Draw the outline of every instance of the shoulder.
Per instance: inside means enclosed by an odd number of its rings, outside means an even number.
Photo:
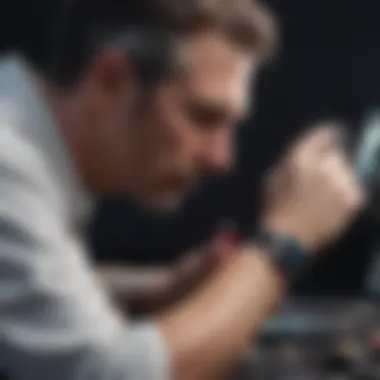
[[[1,183],[3,184],[6,179],[16,182],[15,180],[22,180],[23,184],[35,185],[40,184],[42,187],[47,173],[44,167],[44,162],[40,153],[36,147],[22,135],[18,133],[16,129],[12,128],[12,125],[0,122],[0,173]]]
[[[18,133],[16,128],[8,123],[0,123],[0,213],[9,212],[13,214],[21,213],[28,213],[30,218],[30,213],[43,212],[48,208],[50,213],[59,213],[58,200],[59,202],[59,196],[51,179],[50,173],[46,166],[46,161],[41,153],[35,145],[24,136]]]

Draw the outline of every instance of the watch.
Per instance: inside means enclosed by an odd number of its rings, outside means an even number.
[[[280,234],[268,231],[262,231],[255,234],[248,240],[252,243],[264,249],[288,279],[295,282],[310,266],[312,261],[312,255],[306,250],[302,246],[295,238],[284,236]]]

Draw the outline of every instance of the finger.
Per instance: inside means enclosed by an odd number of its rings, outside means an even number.
[[[294,152],[298,159],[304,158],[314,159],[318,156],[334,151],[346,152],[345,140],[346,133],[343,124],[330,122],[325,122],[311,127],[296,143]]]

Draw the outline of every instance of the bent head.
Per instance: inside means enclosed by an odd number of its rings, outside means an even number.
[[[151,207],[166,207],[176,205],[196,187],[204,176],[213,173],[224,173],[232,168],[235,160],[235,138],[237,125],[247,112],[251,80],[255,75],[271,32],[260,7],[249,2],[235,0],[227,1],[193,1],[194,5],[187,5],[188,1],[178,1],[178,5],[169,7],[164,1],[156,1],[158,16],[153,22],[148,18],[134,29],[106,34],[107,39],[103,39],[99,29],[100,42],[77,78],[76,86],[67,87],[61,103],[65,104],[66,124],[75,125],[74,119],[80,116],[79,127],[72,127],[68,134],[70,140],[78,140],[74,154],[87,183],[94,191],[102,193],[110,192],[131,196]],[[180,11],[185,7],[189,14],[185,15]],[[143,28],[147,23],[150,28]]]
[[[127,80],[118,79],[121,88],[106,91],[105,84],[100,85],[106,106],[95,107],[93,111],[97,121],[97,133],[104,143],[102,156],[107,167],[109,186],[116,190],[121,190],[153,205],[164,204],[175,204],[179,201],[198,185],[204,175],[227,171],[232,167],[234,159],[234,138],[238,122],[246,113],[248,101],[248,88],[253,62],[252,57],[242,51],[220,34],[213,31],[205,31],[181,41],[182,45],[179,51],[182,67],[178,67],[177,75],[170,76],[152,87],[142,88],[138,81],[133,87]],[[112,62],[107,60],[107,52],[103,52],[94,65],[102,65],[98,75],[103,76],[102,72],[118,72],[124,79],[125,60],[122,55],[113,56]]]

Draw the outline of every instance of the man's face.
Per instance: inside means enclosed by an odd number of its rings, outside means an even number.
[[[252,71],[253,59],[219,33],[203,32],[183,42],[184,63],[185,67],[181,74],[156,87],[148,95],[135,86],[132,95],[130,89],[107,110],[109,126],[101,126],[106,129],[102,140],[105,145],[104,165],[108,167],[108,181],[113,190],[133,197],[149,207],[166,208],[175,206],[182,201],[198,186],[201,179],[209,174],[223,173],[231,169],[235,160],[235,137],[238,122],[245,116],[248,104],[248,94]]]

